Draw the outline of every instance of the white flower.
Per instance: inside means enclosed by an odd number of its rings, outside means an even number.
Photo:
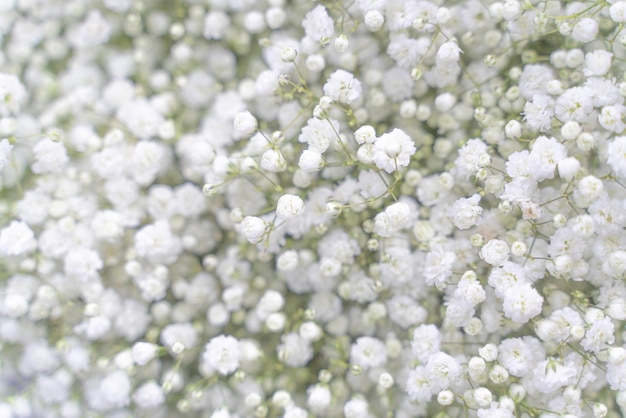
[[[572,38],[577,41],[583,43],[587,43],[593,41],[597,36],[599,31],[599,27],[598,23],[595,19],[591,18],[583,18],[574,25],[572,32]]]
[[[15,256],[30,252],[36,248],[37,244],[34,233],[31,229],[25,222],[12,220],[9,225],[0,231],[0,254],[7,256]]]
[[[145,226],[136,233],[134,240],[134,246],[139,256],[147,259],[152,262],[157,263],[170,264],[174,262],[182,251],[182,244],[179,237],[173,234],[167,221],[160,220],[153,224]]]
[[[69,250],[64,258],[64,270],[66,274],[72,277],[75,277],[83,281],[86,281],[98,278],[98,270],[102,269],[103,263],[99,253],[94,250],[86,248],[77,247]]]
[[[480,251],[480,255],[483,260],[489,264],[493,266],[501,266],[504,262],[508,260],[510,253],[510,249],[507,243],[501,240],[496,239],[492,239],[483,246]]]
[[[297,251],[293,250],[288,250],[278,256],[276,263],[276,268],[280,271],[290,271],[296,268],[298,264],[299,260]]]
[[[140,139],[149,139],[157,136],[160,127],[165,121],[162,115],[157,110],[153,104],[144,99],[137,99],[125,103],[118,109],[117,116],[121,122],[127,126],[131,133]]]
[[[542,312],[543,297],[529,284],[521,284],[515,285],[505,290],[503,300],[503,308],[505,316],[518,323],[525,323]]]
[[[112,409],[117,408],[122,408],[126,406],[131,402],[129,397],[131,388],[131,383],[127,374],[118,370],[107,375],[101,382],[99,386],[99,390],[107,405],[107,407]]]
[[[339,131],[339,123],[334,120],[325,120],[314,118],[310,118],[302,129],[298,138],[299,142],[308,143],[309,150],[316,151],[321,154],[327,150],[333,140],[335,140]]]
[[[365,399],[357,398],[353,398],[345,403],[343,410],[345,418],[357,418],[368,417],[368,404]]]
[[[325,94],[334,100],[346,104],[350,104],[359,98],[361,94],[361,82],[355,78],[353,74],[343,70],[337,70],[332,73],[326,82],[323,88]]]
[[[369,337],[360,337],[352,345],[350,352],[350,363],[359,365],[364,369],[382,366],[387,360],[387,351],[384,343],[375,338]]]
[[[461,366],[457,360],[451,356],[443,352],[439,352],[429,356],[426,366],[426,374],[433,388],[435,393],[439,391],[447,388],[460,377],[462,370]]]
[[[236,371],[239,367],[240,353],[239,341],[235,337],[224,335],[220,335],[211,339],[206,346],[202,356],[203,361],[207,364],[209,368],[216,370],[223,375],[227,375]]]
[[[279,172],[283,171],[287,169],[287,163],[281,152],[278,150],[271,149],[265,151],[262,156],[261,161],[261,168],[267,171],[272,172]]]
[[[416,148],[412,139],[403,131],[397,128],[380,136],[374,143],[374,153],[373,160],[377,167],[384,170],[388,173],[392,173],[400,168],[408,166],[412,155],[416,153]]]
[[[268,225],[265,221],[260,218],[252,216],[246,216],[241,223],[242,231],[245,237],[250,243],[255,244],[259,243],[262,239],[266,233],[268,229]]]
[[[91,10],[84,21],[71,36],[71,41],[77,48],[93,48],[106,43],[109,39],[112,29],[108,20],[97,10]]]
[[[448,65],[457,63],[460,59],[460,53],[462,52],[457,43],[453,41],[449,41],[444,43],[439,47],[436,58],[438,65]]]
[[[548,138],[544,136],[540,136],[534,143],[528,159],[528,166],[531,176],[538,182],[554,177],[554,171],[558,163],[563,159],[567,157],[567,151],[564,145],[559,143],[555,138]]]
[[[306,340],[296,333],[292,333],[284,334],[281,338],[281,343],[277,346],[278,359],[285,364],[291,367],[304,367],[313,357],[314,353],[310,341]]]
[[[581,346],[586,350],[595,353],[597,353],[602,350],[608,348],[609,345],[613,343],[615,339],[614,332],[615,327],[612,321],[608,316],[593,322],[590,329],[585,333],[585,337],[581,342]]]
[[[626,22],[626,2],[622,1],[619,1],[612,3],[609,10],[611,19],[615,22],[620,23]]]
[[[472,197],[459,199],[455,202],[450,210],[450,214],[453,218],[453,221],[456,227],[463,230],[471,227],[476,224],[483,210],[478,204],[480,201],[480,195],[474,194]]]
[[[533,96],[532,101],[527,101],[524,107],[524,112],[523,110],[525,124],[532,129],[542,132],[548,131],[552,125],[552,119],[554,115],[554,100],[548,94],[538,94]]]
[[[626,136],[619,136],[610,141],[607,150],[607,163],[611,168],[616,175],[621,178],[626,178]],[[579,183],[579,188],[582,181],[582,179]]]
[[[310,172],[311,173],[319,171],[324,165],[324,160],[322,154],[316,150],[307,149],[303,151],[300,157],[298,164],[299,167],[306,172]]]
[[[370,10],[365,13],[364,18],[364,22],[369,30],[374,32],[380,29],[384,23],[385,19],[383,15],[380,11],[376,10]]]
[[[573,157],[569,157],[561,160],[557,165],[558,171],[561,178],[567,182],[571,182],[579,171],[581,167],[579,160]]]
[[[138,342],[133,345],[131,353],[132,353],[133,360],[136,364],[140,366],[144,366],[154,358],[155,358],[158,352],[158,346],[155,344],[147,342]]]
[[[208,12],[204,20],[203,35],[206,39],[213,40],[218,40],[222,38],[225,34],[227,30],[230,26],[230,19],[228,15],[220,10]]]
[[[441,347],[442,339],[441,333],[435,324],[423,324],[414,329],[413,334],[413,338],[411,342],[411,352],[420,362],[425,363],[430,355],[439,352]]]
[[[548,82],[555,79],[555,74],[554,69],[549,66],[542,64],[532,64],[528,65],[525,65],[519,80],[519,90],[522,96],[527,100],[531,100],[534,95],[547,93],[546,88]]]
[[[432,398],[433,392],[438,392],[432,386],[431,381],[424,366],[419,366],[409,372],[406,384],[406,390],[411,400],[420,403],[428,402]]]
[[[577,86],[567,90],[557,98],[554,109],[556,117],[562,122],[566,122],[572,120],[579,122],[585,122],[590,119],[593,114],[594,101],[593,103],[594,94],[592,88]]]
[[[367,143],[369,144],[373,144],[377,138],[376,139],[376,134],[375,130],[372,126],[368,125],[362,126],[354,132],[354,137],[356,142],[360,145]]]
[[[378,213],[374,219],[374,232],[383,237],[390,237],[399,230],[409,227],[412,219],[413,219],[410,206],[403,202],[396,202],[386,208],[384,212]]]
[[[326,8],[322,5],[317,5],[315,8],[307,13],[302,23],[306,36],[316,42],[320,42],[333,36],[334,32],[334,21],[329,15]]]
[[[157,383],[153,381],[148,381],[135,390],[132,397],[135,404],[140,408],[154,408],[162,405],[165,401],[165,394],[162,387]]]
[[[481,284],[474,276],[474,278],[468,277],[464,275],[458,284],[454,292],[454,297],[462,299],[473,307],[484,301],[486,298],[486,293]]]
[[[64,146],[61,142],[56,142],[48,138],[46,138],[37,142],[33,149],[35,156],[35,162],[32,166],[33,172],[38,174],[45,173],[56,173],[61,171],[70,161]]]
[[[233,121],[233,126],[236,134],[242,137],[248,136],[255,132],[257,128],[257,121],[255,117],[248,111],[238,112]]]
[[[0,143],[0,171],[2,170],[8,161],[13,147],[8,140],[9,139],[3,139]]]
[[[283,194],[279,199],[277,203],[276,214],[279,219],[284,220],[288,220],[293,218],[303,213],[304,207],[304,203],[302,199],[298,196],[290,194]]]
[[[518,19],[521,15],[523,10],[521,4],[516,0],[507,0],[502,7],[501,14],[503,19],[508,21],[512,21]]]
[[[584,75],[588,77],[595,76],[603,76],[610,70],[611,66],[611,62],[613,54],[609,52],[602,49],[598,49],[591,52],[588,52],[585,56],[585,66],[583,71]]]
[[[0,73],[0,116],[6,116],[18,114],[22,105],[27,100],[27,92],[17,76],[10,74]]]
[[[192,324],[188,322],[182,323],[174,323],[167,325],[162,329],[160,337],[162,343],[175,353],[179,353],[187,349],[190,349],[196,346],[198,337],[198,333]]]
[[[521,338],[509,338],[502,341],[498,347],[498,362],[507,369],[508,373],[514,376],[521,377],[531,371],[535,364],[545,358],[545,350],[539,340],[530,336],[526,336]]]
[[[603,128],[607,130],[612,132],[619,133],[623,132],[626,127],[626,124],[622,120],[624,114],[626,109],[623,105],[618,105],[614,106],[607,106],[603,107],[598,117],[598,121]]]
[[[471,139],[459,150],[457,159],[455,161],[455,166],[457,171],[460,176],[467,179],[474,174],[481,168],[490,164],[491,158],[488,153],[488,146],[480,139]]]
[[[331,393],[329,387],[326,385],[319,384],[312,386],[307,389],[307,405],[311,410],[315,414],[323,415],[331,403],[332,399]]]
[[[439,245],[435,245],[426,256],[426,261],[424,267],[424,276],[428,285],[434,285],[437,287],[443,286],[452,273],[452,264],[456,261],[456,256],[453,252],[447,251]]]

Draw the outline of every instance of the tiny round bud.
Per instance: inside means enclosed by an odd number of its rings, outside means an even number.
[[[522,133],[522,128],[520,122],[516,120],[510,120],[505,126],[505,134],[508,138],[513,139],[517,139],[521,137]]]
[[[490,55],[492,54],[485,56],[484,61],[485,65],[488,67],[493,67],[496,65],[497,61],[497,57],[494,55]]]
[[[422,176],[420,172],[414,169],[409,169],[405,174],[405,181],[408,186],[413,187],[417,186],[421,180]]]
[[[472,246],[476,248],[481,247],[483,246],[485,242],[485,238],[481,235],[477,233],[475,234],[473,234],[470,238],[470,242]]]
[[[479,387],[474,390],[473,394],[473,398],[480,407],[485,408],[489,406],[493,400],[493,396],[490,390],[484,387]]]
[[[335,201],[331,201],[326,204],[325,209],[325,213],[334,218],[338,217],[342,212],[344,206],[340,203]]]
[[[468,334],[469,335],[476,335],[481,331],[483,327],[483,323],[480,319],[476,317],[472,317],[469,322],[468,324],[463,327],[464,332]]]
[[[449,390],[444,390],[439,392],[437,397],[437,401],[440,405],[445,406],[451,405],[454,401],[454,394]]]
[[[486,369],[486,364],[484,359],[480,357],[475,356],[470,359],[468,363],[468,370],[472,376],[473,377],[475,378],[479,376]]]
[[[385,20],[383,15],[380,11],[376,10],[371,10],[364,14],[364,20],[365,24],[370,31],[375,32],[379,30],[383,25]]]
[[[514,400],[509,397],[505,395],[506,396],[501,396],[498,401],[499,401],[499,407],[501,408],[506,409],[512,412],[514,411],[516,406]]]
[[[598,402],[593,405],[593,413],[595,418],[602,418],[606,417],[608,413],[608,409],[606,405]]]
[[[372,238],[367,241],[367,247],[369,251],[374,252],[378,250],[379,248],[379,241],[376,239]]]
[[[493,383],[498,384],[504,383],[509,377],[509,374],[507,370],[503,367],[497,364],[491,368],[491,369],[488,374],[489,378]]]
[[[262,401],[262,400],[261,396],[257,393],[254,392],[249,394],[245,397],[244,403],[245,401],[246,406],[253,408],[259,405]]]
[[[552,221],[555,228],[561,228],[566,225],[567,219],[564,215],[559,213],[554,216]]]
[[[595,140],[592,134],[585,132],[583,132],[578,136],[576,140],[576,144],[579,149],[583,151],[589,151],[594,148],[595,144]]]
[[[521,401],[525,398],[526,394],[526,390],[524,386],[520,384],[516,383],[513,383],[509,388],[508,392],[510,397],[516,402],[520,402]]]
[[[560,80],[550,80],[546,85],[546,90],[548,94],[556,96],[562,94],[564,90],[562,84]]]
[[[289,405],[292,401],[291,395],[287,391],[283,390],[277,390],[273,395],[271,399],[272,403],[277,406],[280,407],[285,407]]]
[[[255,132],[257,128],[257,121],[255,117],[248,111],[238,112],[233,121],[233,126],[236,133],[241,136],[244,137],[248,136]]]
[[[385,373],[381,373],[378,379],[378,383],[382,388],[387,389],[391,388],[394,384],[394,380],[392,376],[388,373],[384,372]]]
[[[292,62],[294,62],[297,56],[297,52],[294,48],[290,47],[283,47],[281,51],[280,56],[282,61],[287,63]]]
[[[488,343],[479,349],[479,354],[484,360],[489,362],[493,361],[497,358],[498,354],[498,349],[496,345],[492,343]]]
[[[515,256],[521,257],[527,254],[527,247],[525,243],[520,241],[515,241],[511,246],[511,253]]]
[[[572,140],[576,138],[582,132],[582,128],[578,122],[574,121],[566,121],[561,128],[561,134],[565,140]]]

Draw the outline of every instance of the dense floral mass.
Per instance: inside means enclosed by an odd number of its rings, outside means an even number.
[[[0,17],[0,418],[148,417],[351,417],[601,418],[626,416],[626,76],[626,1],[486,0],[366,0],[344,1],[261,0],[1,0]]]

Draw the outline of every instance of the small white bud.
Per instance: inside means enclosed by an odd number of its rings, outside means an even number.
[[[437,397],[437,401],[440,405],[445,406],[451,405],[454,401],[454,394],[449,390],[444,390],[439,392]]]
[[[381,373],[378,379],[378,383],[382,388],[387,389],[391,388],[394,384],[394,380],[392,376],[388,373],[384,372],[385,373]]]
[[[259,243],[261,241],[267,230],[268,226],[267,222],[258,217],[250,216],[246,216],[241,223],[242,231],[245,237],[250,243],[255,244]]]
[[[343,207],[339,202],[331,201],[326,204],[325,209],[325,213],[334,218],[338,217],[341,214]]]
[[[303,212],[304,208],[304,203],[302,199],[298,196],[290,194],[285,194],[278,199],[277,205],[276,214],[279,219],[286,220],[291,219],[299,215]]]
[[[516,120],[510,120],[505,126],[505,133],[508,138],[513,139],[517,139],[521,137],[522,133],[522,128],[520,123]]]
[[[294,48],[290,47],[283,47],[281,51],[280,56],[282,61],[287,63],[292,62],[294,62],[297,56],[297,52]]]
[[[480,407],[485,408],[489,406],[493,400],[493,396],[490,390],[484,387],[480,387],[475,389],[473,393],[473,397],[476,402]]]
[[[525,243],[520,241],[515,241],[511,246],[511,252],[514,256],[521,257],[527,254],[527,247]]]
[[[237,134],[243,137],[249,136],[256,131],[257,127],[257,121],[255,117],[248,111],[238,112],[233,121],[233,126],[236,133]]]
[[[495,361],[498,355],[498,349],[496,345],[492,343],[488,343],[479,349],[479,354],[484,360],[488,362]]]

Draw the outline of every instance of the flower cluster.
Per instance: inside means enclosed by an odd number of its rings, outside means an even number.
[[[222,0],[2,0],[0,10],[0,417],[78,418],[83,417],[358,417],[597,418],[626,416],[626,66],[626,1],[506,0],[502,1],[368,0],[344,1]]]

